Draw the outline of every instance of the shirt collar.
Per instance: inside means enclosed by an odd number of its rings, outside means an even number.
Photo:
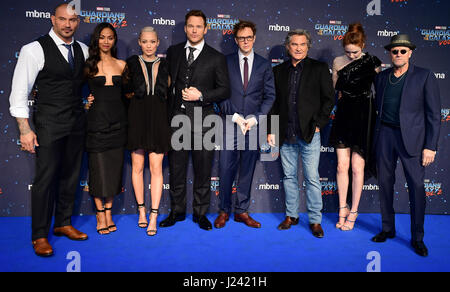
[[[293,69],[303,69],[304,63],[304,62],[306,58],[305,58],[299,62],[295,68],[293,65],[291,59],[288,60],[289,64],[288,68]]]
[[[185,49],[189,47],[197,48],[196,49],[196,51],[200,52],[202,51],[205,44],[205,40],[203,39],[200,43],[194,46],[192,45],[191,44],[189,40],[186,42]]]
[[[58,36],[56,34],[53,29],[52,27],[49,33],[50,37],[53,39],[57,46],[64,45],[62,44],[66,45],[66,43]],[[72,40],[70,44],[71,46],[74,42],[74,38],[72,36]]]
[[[252,62],[254,58],[254,49],[252,49],[251,53],[247,56],[244,56],[242,52],[240,51],[242,50],[238,50],[239,61],[242,62],[244,58],[245,57],[247,57],[248,61],[248,62]]]

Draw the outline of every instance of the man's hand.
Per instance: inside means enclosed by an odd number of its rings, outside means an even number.
[[[318,127],[317,126],[315,132],[318,133],[316,132],[320,132],[320,128]]]
[[[35,147],[38,147],[39,145],[37,141],[37,137],[36,135],[31,129],[29,125],[28,120],[27,118],[16,118],[18,125],[20,133],[20,136],[21,150],[26,151],[27,151],[34,154],[35,152]]]
[[[267,139],[268,144],[272,147],[276,147],[276,142],[275,135],[273,134],[268,134]]]
[[[193,87],[188,87],[190,88],[183,89],[182,92],[182,96],[183,100],[188,101],[198,101],[202,95],[202,94],[197,88]]]
[[[426,167],[433,163],[435,158],[436,152],[428,149],[424,149],[422,155],[422,166]]]
[[[30,133],[24,135],[20,135],[20,139],[21,145],[22,145],[21,150],[31,152],[29,153],[35,154],[35,147],[38,147],[39,145],[37,141],[37,137],[35,133],[32,131],[28,132]]]
[[[252,130],[250,129],[257,124],[256,118],[252,117],[252,118],[245,120],[246,124],[246,131]]]
[[[235,121],[236,125],[237,123],[241,130],[244,136],[246,134],[247,130],[247,121],[243,118],[240,116],[238,116]]]

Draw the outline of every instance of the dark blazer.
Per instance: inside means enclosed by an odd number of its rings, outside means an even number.
[[[275,100],[275,94],[274,79],[271,64],[269,61],[255,53],[253,62],[252,71],[250,74],[249,83],[246,91],[244,92],[243,84],[240,70],[238,53],[236,52],[226,57],[230,78],[231,94],[230,98],[223,101],[220,104],[221,113],[225,115],[233,115],[237,113],[241,115],[245,118],[250,115],[254,115],[259,124],[259,116],[268,114]]]
[[[329,117],[335,102],[335,93],[329,68],[327,64],[307,57],[303,62],[303,66],[298,97],[297,108],[299,123],[303,138],[308,143],[312,142],[316,127],[322,128],[329,124]],[[288,114],[290,105],[288,104],[289,100],[289,66],[292,62],[289,60],[273,68],[276,92],[276,100],[269,115],[279,115],[279,135],[276,135],[277,145],[282,145],[285,141],[289,118]],[[271,134],[276,134],[276,129],[272,129]]]
[[[440,124],[441,118],[440,114],[441,108],[439,87],[436,79],[434,75],[430,70],[415,66],[410,63],[405,81],[401,98],[399,114],[402,137],[407,153],[412,156],[421,155],[423,149],[437,150],[437,146],[440,132]],[[374,144],[376,147],[381,120],[384,91],[393,68],[390,68],[377,75],[375,81],[377,116]]]
[[[194,107],[202,107],[203,117],[214,113],[214,103],[219,103],[228,98],[230,94],[229,79],[225,56],[205,43],[202,51],[195,61],[197,63],[190,83],[192,87],[196,87],[203,95],[203,101],[185,102],[186,108],[186,113],[192,120]],[[180,96],[177,97],[175,87],[181,62],[186,58],[185,42],[169,47],[166,58],[169,64],[169,73],[172,81],[171,83],[168,104],[168,111],[170,119],[172,118],[175,108],[181,105]]]

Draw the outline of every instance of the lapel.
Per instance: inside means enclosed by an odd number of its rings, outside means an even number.
[[[247,89],[248,92],[248,90],[254,82],[254,77],[256,73],[257,68],[259,65],[258,58],[256,54],[257,53],[254,53],[254,57],[252,67],[252,71],[250,72],[249,81]]]
[[[185,59],[185,51],[184,47],[185,43],[182,43],[178,45],[180,47],[174,47],[174,56],[172,57],[176,58],[175,62],[171,65],[174,66],[173,71],[172,71],[174,76],[172,76],[173,84],[175,84],[177,79],[177,75],[179,70],[179,66],[183,60],[183,56]]]
[[[387,79],[391,72],[392,72],[392,68],[386,70],[384,74],[380,73],[380,83],[379,88],[376,88],[377,92],[379,89],[381,93],[379,99],[377,99],[377,108],[379,112],[379,116],[381,117],[382,111],[382,106],[384,102],[384,97],[385,91],[387,84]]]
[[[242,78],[240,70],[239,57],[238,53],[236,53],[232,56],[231,61],[231,71],[229,72],[230,74],[231,79],[238,84],[240,84],[241,85],[236,87],[239,88],[239,92],[242,96],[244,94]]]
[[[400,108],[403,108],[406,102],[408,102],[408,99],[406,98],[407,94],[408,85],[414,71],[414,65],[410,64],[409,63],[409,67],[405,77],[405,80],[402,92],[400,103]]]
[[[298,94],[299,94],[299,98],[303,96],[304,89],[308,80],[310,76],[313,76],[310,74],[311,68],[311,66],[309,57],[306,57],[304,61],[303,62],[303,66],[300,79],[300,86]]]

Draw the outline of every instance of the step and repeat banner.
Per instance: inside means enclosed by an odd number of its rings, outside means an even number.
[[[424,184],[427,191],[427,214],[448,214],[450,207],[448,202],[450,143],[450,104],[448,96],[450,89],[449,75],[450,31],[448,13],[450,9],[450,1],[354,0],[248,0],[244,1],[202,0],[88,0],[77,0],[81,7],[80,13],[81,23],[75,38],[89,45],[90,35],[98,22],[110,22],[117,28],[119,58],[125,59],[129,56],[140,53],[137,40],[141,27],[154,26],[159,33],[161,42],[158,52],[162,57],[170,45],[185,41],[184,26],[184,16],[190,9],[201,9],[206,13],[209,31],[206,36],[207,43],[225,54],[233,53],[237,49],[232,34],[233,25],[240,19],[251,20],[257,24],[256,53],[270,59],[275,66],[287,58],[283,43],[286,33],[297,28],[307,29],[314,36],[309,56],[327,62],[330,67],[334,58],[343,54],[342,39],[351,22],[361,21],[368,37],[365,50],[383,60],[383,68],[390,68],[390,59],[384,48],[392,36],[399,33],[408,33],[417,47],[412,59],[412,63],[432,70],[439,82],[442,104],[442,128],[436,162],[427,168]],[[53,10],[61,1],[53,0],[2,0],[0,13],[0,109],[0,216],[29,216],[31,212],[31,192],[34,174],[34,155],[20,151],[19,133],[16,122],[9,114],[9,99],[13,72],[22,46],[49,32],[51,25],[50,17]],[[271,162],[258,162],[254,177],[250,212],[284,212],[284,194],[281,165],[279,159]],[[330,126],[323,130],[320,169],[324,207],[324,212],[336,212],[338,205],[336,178],[336,150],[327,143],[334,110],[330,118]],[[136,213],[136,205],[131,180],[130,153],[127,152],[124,168],[123,193],[116,197],[114,208],[115,213]],[[74,214],[91,214],[95,211],[93,201],[89,195],[88,169],[85,155]],[[401,213],[410,212],[407,185],[400,162],[396,173],[395,196],[395,210]],[[376,179],[372,178],[365,183],[359,212],[379,212],[378,186]],[[220,178],[218,174],[218,151],[212,171],[210,212],[217,212]],[[164,161],[164,187],[161,209],[162,213],[168,213],[170,206],[167,156]],[[147,165],[145,172],[146,205],[150,206],[150,173]],[[188,206],[191,206],[193,176],[191,163],[188,178]],[[301,212],[305,211],[305,197],[303,177],[299,166],[299,175],[301,183]],[[34,100],[30,95],[29,106],[33,107]]]

